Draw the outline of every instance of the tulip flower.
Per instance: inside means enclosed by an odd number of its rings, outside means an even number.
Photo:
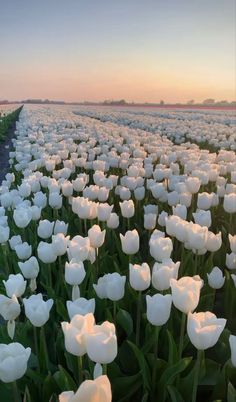
[[[214,314],[210,312],[206,312],[194,313],[189,312],[188,314],[187,329],[188,335],[192,344],[199,350],[204,350],[214,346],[217,342],[226,324],[226,319],[218,319]]]
[[[93,314],[89,313],[84,316],[78,314],[73,317],[70,323],[66,322],[62,322],[61,324],[65,339],[65,347],[67,351],[73,355],[78,356],[83,356],[86,352],[86,342],[88,334],[92,331],[94,326],[95,322]]]
[[[88,237],[84,237],[77,235],[70,240],[68,244],[68,253],[69,259],[75,258],[76,259],[82,261],[86,260],[88,257],[88,256],[90,249],[90,242]]]
[[[146,290],[150,285],[151,278],[149,265],[146,263],[144,263],[140,265],[136,264],[129,264],[129,279],[131,287],[135,290],[140,291]]]
[[[69,263],[67,262],[66,261],[65,268],[65,279],[68,284],[73,285],[77,285],[81,284],[85,277],[86,273],[85,271],[83,262],[74,258],[72,259],[71,259]]]
[[[168,320],[170,316],[172,301],[172,296],[168,294],[166,295],[159,294],[155,294],[154,296],[147,295],[146,297],[147,309],[147,318],[150,323],[155,326],[161,326],[165,324]]]
[[[219,267],[214,267],[211,272],[210,274],[207,274],[208,282],[209,286],[214,289],[219,289],[223,286],[225,281],[225,277],[223,277],[223,274]]]
[[[230,193],[232,194],[225,194],[223,203],[223,207],[225,211],[231,214],[236,212],[236,194],[234,193]]]
[[[236,253],[233,252],[229,254],[227,252],[226,257],[226,267],[230,270],[235,270],[236,268]]]
[[[35,279],[38,275],[39,271],[39,267],[38,260],[37,261],[36,257],[32,256],[27,260],[23,262],[18,262],[18,265],[23,275],[26,279]]]
[[[38,257],[43,263],[48,264],[55,262],[57,258],[57,253],[56,255],[55,249],[52,243],[49,243],[41,241],[39,244],[37,249]]]
[[[16,342],[17,343],[11,343],[7,345],[3,344],[0,344],[0,380],[6,383],[12,382],[22,377],[25,373],[27,369],[27,363],[29,359],[31,352],[31,348],[24,348],[21,344]]]
[[[52,244],[54,251],[55,252],[57,256],[61,256],[65,254],[67,250],[67,246],[69,241],[70,236],[64,237],[66,236],[62,233],[59,233],[55,235],[52,235]]]
[[[96,363],[105,364],[111,363],[115,358],[117,354],[117,338],[115,332],[115,325],[105,320],[101,325],[96,325],[93,327],[91,332],[87,333],[86,340],[86,345],[87,353],[90,359]]]
[[[163,263],[158,263],[156,262],[153,267],[152,274],[152,284],[154,288],[160,291],[166,290],[170,288],[170,278],[177,279],[180,262],[173,263],[172,259],[167,259],[162,262]]]
[[[0,244],[6,243],[8,241],[10,234],[10,228],[8,226],[4,227],[0,225]]]
[[[228,235],[230,245],[231,253],[232,251],[235,255],[236,253],[236,235],[232,236],[231,234]]]
[[[134,204],[132,200],[126,200],[124,201],[119,203],[120,205],[121,213],[124,218],[128,218],[128,219],[134,216],[135,211]]]
[[[91,246],[96,249],[102,246],[104,242],[105,238],[106,231],[105,230],[101,231],[101,229],[99,225],[93,225],[88,231],[88,236],[90,243]]]
[[[15,251],[17,255],[18,258],[22,260],[28,260],[32,253],[32,246],[27,243],[28,242],[24,242],[21,244],[17,244],[15,247]]]
[[[45,219],[45,220],[40,221],[37,229],[37,233],[39,237],[43,239],[47,239],[51,237],[53,232],[54,222],[51,222]]]
[[[32,213],[30,209],[22,207],[22,208],[15,209],[13,213],[13,218],[15,223],[17,227],[22,228],[26,228],[31,221],[32,217]]]
[[[75,393],[72,391],[68,391],[62,392],[59,396],[59,402],[98,402],[111,402],[112,400],[111,386],[108,378],[106,375],[98,376],[95,380],[86,380],[83,382]]]
[[[82,297],[80,297],[73,301],[67,301],[66,303],[67,309],[70,319],[71,320],[77,314],[85,316],[85,315],[90,313],[94,314],[95,308],[95,299],[93,298],[88,300]]]
[[[236,367],[236,336],[232,335],[229,336],[229,341],[231,353],[231,361],[233,366]]]
[[[178,280],[174,279],[170,279],[170,284],[172,293],[173,301],[173,305],[181,311],[186,314],[195,310],[199,302],[200,295],[200,291],[203,285],[202,279],[197,275],[193,277],[184,276]]]
[[[4,320],[8,321],[7,325],[8,335],[9,335],[11,339],[13,339],[15,331],[15,320],[20,314],[21,308],[20,310],[20,305],[18,301],[16,296],[14,295],[10,298],[9,298],[4,295],[0,295],[0,314],[4,319]]]
[[[3,283],[5,287],[6,291],[8,297],[12,297],[14,294],[16,297],[20,297],[25,292],[26,286],[26,282],[21,274],[15,274],[17,275],[11,274],[10,274],[7,281],[3,280]]]
[[[26,317],[29,319],[33,326],[37,327],[41,327],[42,326],[48,321],[49,317],[49,313],[51,309],[53,304],[53,300],[51,299],[44,301],[41,293],[38,293],[40,294],[30,296],[29,298],[24,298],[23,301]]]
[[[150,253],[151,255],[155,260],[160,262],[166,259],[169,259],[172,251],[173,249],[173,245],[171,239],[167,237],[167,238],[160,236],[154,236],[152,235],[149,242],[150,248]]]
[[[124,236],[121,233],[120,235],[122,250],[125,254],[130,255],[132,255],[138,252],[139,250],[139,237],[138,233],[136,229],[135,229],[131,231],[127,231]]]
[[[118,228],[119,224],[119,216],[115,213],[111,213],[109,219],[107,221],[107,227],[111,229],[115,229]]]
[[[93,285],[95,291],[98,297],[102,299],[107,298],[113,301],[117,301],[123,298],[124,297],[125,287],[126,277],[121,275],[116,272],[115,272],[111,274],[106,274],[98,279],[98,283]]]

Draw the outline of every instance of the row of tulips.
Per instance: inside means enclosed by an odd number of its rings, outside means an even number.
[[[15,151],[10,153],[11,173],[7,174],[0,189],[0,210],[1,276],[0,313],[7,324],[0,327],[2,342],[0,349],[0,395],[10,400],[13,391],[15,400],[36,401],[112,401],[182,401],[192,399],[219,400],[235,398],[236,328],[233,313],[236,302],[236,237],[235,233],[236,155],[231,150],[214,153],[200,149],[195,145],[173,145],[170,140],[144,131],[122,128],[114,123],[102,123],[88,117],[77,116],[65,109],[27,106],[21,113],[14,142]]]

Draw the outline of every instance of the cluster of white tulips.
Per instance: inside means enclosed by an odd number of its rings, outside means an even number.
[[[229,149],[236,150],[235,112],[228,110],[223,111],[215,110],[188,111],[175,109],[169,110],[150,108],[146,109],[134,108],[127,108],[99,107],[82,107],[78,110],[74,109],[76,114],[93,118],[105,122],[115,123],[121,126],[127,126],[136,130],[142,130],[154,133],[158,133],[168,138],[178,145],[187,141],[191,141],[200,144],[204,143],[217,149]]]
[[[91,110],[82,107],[76,114],[68,107],[25,106],[21,112],[10,158],[11,172],[7,174],[0,188],[0,314],[2,318],[0,329],[0,379],[4,384],[7,397],[28,401],[44,400],[105,402],[116,401],[160,401],[189,400],[190,393],[193,402],[198,398],[215,400],[236,394],[233,384],[236,367],[236,329],[234,315],[236,304],[236,165],[234,119],[230,113],[140,112]],[[201,149],[195,144],[202,141],[206,130],[208,144],[217,146],[213,132],[221,138],[218,152]],[[219,391],[217,386],[221,375],[225,380]],[[194,143],[184,141],[190,138]]]

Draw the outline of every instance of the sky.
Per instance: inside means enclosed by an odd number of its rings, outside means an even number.
[[[71,101],[101,101],[107,99],[123,99],[136,102],[158,102],[162,99],[166,102],[185,102],[192,99],[198,102],[208,98],[231,101],[236,99],[236,4],[235,0],[0,0],[0,99],[14,100],[19,99],[36,98]]]

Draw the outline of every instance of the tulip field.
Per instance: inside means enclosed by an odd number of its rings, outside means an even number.
[[[236,127],[236,117],[232,110],[176,110],[77,106],[25,105],[20,112],[9,160],[10,169],[0,186],[0,401],[29,402],[218,402],[236,402]]]

